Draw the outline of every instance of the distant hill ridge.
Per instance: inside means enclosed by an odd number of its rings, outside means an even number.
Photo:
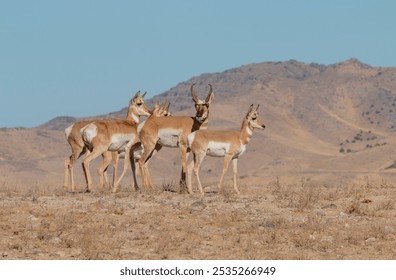
[[[254,135],[241,168],[242,176],[262,178],[271,178],[280,174],[294,175],[307,174],[316,178],[336,172],[337,176],[351,178],[360,174],[378,173],[382,176],[393,176],[396,123],[396,67],[373,67],[354,58],[345,61],[329,65],[313,63],[308,64],[295,61],[254,63],[216,73],[205,73],[182,82],[146,102],[150,108],[156,100],[171,102],[171,112],[175,115],[194,114],[189,87],[195,81],[197,94],[203,96],[207,95],[209,82],[214,87],[215,99],[210,108],[209,128],[224,129],[239,129],[243,117],[251,103],[260,104],[260,113],[266,124],[266,129]],[[47,170],[57,174],[62,172],[63,160],[69,155],[70,149],[64,138],[64,129],[72,123],[83,119],[64,116],[55,118],[44,124],[32,129],[0,129],[0,171],[2,166],[11,174],[29,174],[30,166],[38,170]],[[164,162],[179,164],[178,154],[164,149],[158,156],[158,174],[170,174],[175,168]],[[119,111],[97,116],[88,116],[84,119],[124,118],[126,114],[126,107]],[[209,159],[207,171],[217,167],[215,160],[211,163]],[[38,153],[42,146],[47,147],[42,152]],[[21,147],[16,152],[15,146]],[[20,167],[23,162],[23,171]]]
[[[207,73],[194,77],[187,81],[182,82],[165,92],[154,97],[153,100],[169,100],[172,104],[173,111],[178,112],[190,108],[190,103],[189,88],[192,82],[196,82],[203,90],[207,83],[215,85],[216,97],[223,97],[227,98],[244,93],[239,91],[252,86],[265,85],[280,79],[302,81],[317,79],[323,82],[325,76],[332,76],[332,78],[349,79],[355,76],[359,78],[371,76],[380,75],[390,71],[395,71],[395,68],[372,67],[369,65],[361,62],[355,58],[350,59],[339,63],[328,65],[314,63],[306,64],[295,60],[291,60],[284,62],[267,62],[250,64],[228,70],[218,73]],[[41,128],[58,129],[71,123],[81,119],[106,118],[118,118],[122,117],[126,114],[127,106],[118,111],[98,116],[94,116],[83,118],[65,117],[57,117],[40,126]],[[148,104],[153,104],[153,101],[149,100]]]

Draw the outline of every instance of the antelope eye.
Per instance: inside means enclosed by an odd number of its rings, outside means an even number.
[[[137,103],[138,106],[140,106],[144,103],[138,102],[140,103]]]
[[[252,117],[252,120],[256,120],[258,118],[256,117]]]

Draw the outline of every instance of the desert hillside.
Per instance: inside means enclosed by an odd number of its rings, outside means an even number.
[[[214,87],[215,99],[211,106],[209,127],[219,129],[239,129],[250,103],[260,104],[259,111],[266,124],[265,131],[256,131],[246,153],[240,160],[239,175],[242,182],[269,182],[279,177],[286,180],[306,179],[325,182],[343,182],[356,180],[366,176],[381,180],[395,180],[396,157],[392,154],[396,147],[396,68],[373,67],[354,59],[346,61],[330,65],[306,64],[292,60],[284,62],[269,62],[246,65],[219,73],[206,73],[183,82],[146,102],[151,107],[155,100],[167,100],[171,102],[171,110],[174,115],[193,115],[194,109],[189,90],[191,83],[196,82],[197,94],[202,98],[206,96],[209,82]],[[0,128],[0,184],[12,186],[61,186],[63,181],[63,162],[70,154],[70,148],[65,139],[64,130],[68,125],[78,120],[73,117],[58,117],[38,127],[32,128]],[[153,176],[157,183],[176,181],[180,171],[180,157],[177,150],[165,148],[152,161]],[[207,183],[217,181],[223,160],[206,158],[201,169]],[[104,111],[102,116],[87,116],[87,119],[102,118],[125,118],[126,107],[112,114]],[[76,171],[78,187],[83,187],[82,173],[79,162]],[[123,187],[129,186],[131,175],[124,180]],[[136,89],[130,89],[132,94]]]

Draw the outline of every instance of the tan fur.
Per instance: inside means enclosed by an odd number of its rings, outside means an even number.
[[[140,140],[136,139],[136,141],[132,141],[135,143],[130,143],[131,147],[129,147],[130,151],[129,156],[130,161],[128,161],[128,157],[126,156],[127,150],[124,154],[124,167],[123,171],[117,181],[113,181],[115,182],[113,186],[113,192],[116,192],[119,185],[124,176],[127,171],[130,162],[132,170],[134,182],[135,189],[138,189],[137,178],[137,173],[136,164],[142,153]],[[169,108],[170,104],[166,105],[166,104],[160,105],[156,102],[151,114],[146,121],[153,118],[162,117],[166,117],[170,115]],[[144,127],[145,123],[142,123],[143,127]],[[119,153],[116,154],[119,155]],[[118,163],[118,157],[117,160]]]
[[[66,135],[66,139],[72,149],[72,153],[69,158],[65,160],[64,175],[63,187],[67,191],[69,188],[69,180],[70,178],[71,191],[74,192],[75,190],[74,175],[74,165],[77,159],[89,151],[85,146],[81,133],[81,129],[94,121],[91,120],[89,121],[83,121],[77,122],[66,128],[65,133],[69,130],[69,135]],[[103,177],[107,185],[108,182],[106,170],[112,159],[114,164],[114,170],[117,169],[118,161],[118,153],[106,152],[102,154],[103,158],[103,162],[99,168],[99,173],[103,174],[101,180],[103,183]],[[144,96],[147,94],[140,95],[140,91],[138,91],[129,103],[126,119],[133,120],[132,114],[133,116],[134,107],[139,104],[144,103]],[[116,180],[118,174],[114,171],[113,176],[113,185]]]
[[[80,132],[81,128],[85,126],[92,121],[81,121],[75,123],[67,129],[71,128],[70,129],[70,134],[66,136],[68,142],[72,149],[72,153],[69,158],[65,160],[64,177],[64,181],[63,185],[65,190],[68,191],[69,185],[69,180],[71,184],[71,191],[73,192],[75,191],[74,172],[74,165],[76,160],[80,157],[87,152]]]
[[[183,116],[175,116],[152,118],[147,120],[145,125],[140,132],[140,140],[144,148],[144,152],[139,161],[143,185],[146,188],[152,187],[153,185],[148,168],[148,161],[153,155],[155,153],[160,150],[162,146],[166,146],[179,147],[182,163],[182,168],[180,184],[184,187],[185,183],[188,153],[187,152],[187,135],[193,131],[206,128],[209,115],[209,104],[213,101],[214,96],[211,84],[210,86],[210,90],[205,100],[199,100],[197,97],[193,88],[194,84],[192,84],[191,89],[192,98],[195,104],[196,112],[195,117]],[[169,132],[168,138],[162,138],[161,133],[166,130],[174,130],[173,132]]]
[[[72,149],[72,153],[70,157],[65,160],[64,175],[64,188],[67,192],[69,188],[69,180],[71,183],[71,191],[74,192],[75,190],[74,173],[74,165],[76,160],[83,155],[89,151],[85,146],[81,133],[81,129],[87,125],[93,122],[92,120],[88,121],[82,121],[74,123],[74,124],[66,129],[65,132],[71,127],[69,135],[66,135],[68,142]],[[102,163],[98,169],[100,176],[100,181],[103,188],[103,180],[108,184],[107,174],[106,169],[113,158],[114,170],[118,169],[117,168],[118,162],[118,153],[106,152],[102,154],[103,158]],[[126,119],[133,120],[133,114],[134,108],[137,104],[144,103],[144,97],[146,93],[141,96],[139,90],[135,95],[130,101],[128,108]],[[113,185],[116,180],[116,171],[114,171],[113,176]]]
[[[118,152],[126,151],[126,148],[131,148],[126,146],[127,141],[132,139],[137,138],[137,133],[136,128],[139,120],[139,116],[146,115],[146,116],[150,115],[149,109],[147,107],[144,103],[144,96],[137,93],[130,103],[128,118],[127,120],[110,120],[94,121],[83,128],[81,132],[85,147],[92,152],[83,159],[83,168],[86,181],[87,192],[91,191],[92,185],[92,179],[90,174],[89,165],[91,161],[100,155],[108,151],[120,153]],[[118,134],[124,137],[123,144],[117,148],[111,147],[115,144],[113,137]],[[103,165],[98,169],[99,175],[104,175],[100,173],[104,171]],[[103,186],[103,176],[99,176],[101,186]],[[96,130],[95,134],[90,133],[95,129]],[[128,155],[129,151],[125,154]],[[126,160],[130,160],[127,157]]]
[[[251,105],[247,114],[243,121],[242,127],[240,131],[205,130],[196,131],[187,136],[188,146],[193,154],[193,161],[188,166],[187,184],[189,193],[192,193],[191,173],[194,171],[201,195],[204,195],[204,191],[199,176],[199,170],[203,160],[206,155],[224,157],[223,171],[220,178],[219,187],[221,189],[224,177],[230,163],[231,159],[233,163],[233,171],[234,189],[239,194],[240,192],[237,186],[237,161],[239,156],[245,152],[246,146],[249,142],[255,128],[264,129],[265,127],[264,123],[258,118],[257,108],[253,111],[253,105]]]

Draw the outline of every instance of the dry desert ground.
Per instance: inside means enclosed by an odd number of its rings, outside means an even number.
[[[216,184],[207,184],[205,197],[201,197],[196,189],[193,195],[180,193],[174,182],[166,182],[156,189],[135,191],[124,185],[118,193],[113,194],[108,190],[97,190],[91,193],[68,193],[61,188],[41,187],[23,188],[4,183],[0,188],[0,259],[7,259],[396,259],[396,186],[383,180],[377,182],[365,176],[355,183],[329,185],[304,179],[291,184],[278,177],[265,184],[251,182],[246,178],[240,180],[241,195],[234,194],[231,178],[227,181],[223,190],[218,191]]]

